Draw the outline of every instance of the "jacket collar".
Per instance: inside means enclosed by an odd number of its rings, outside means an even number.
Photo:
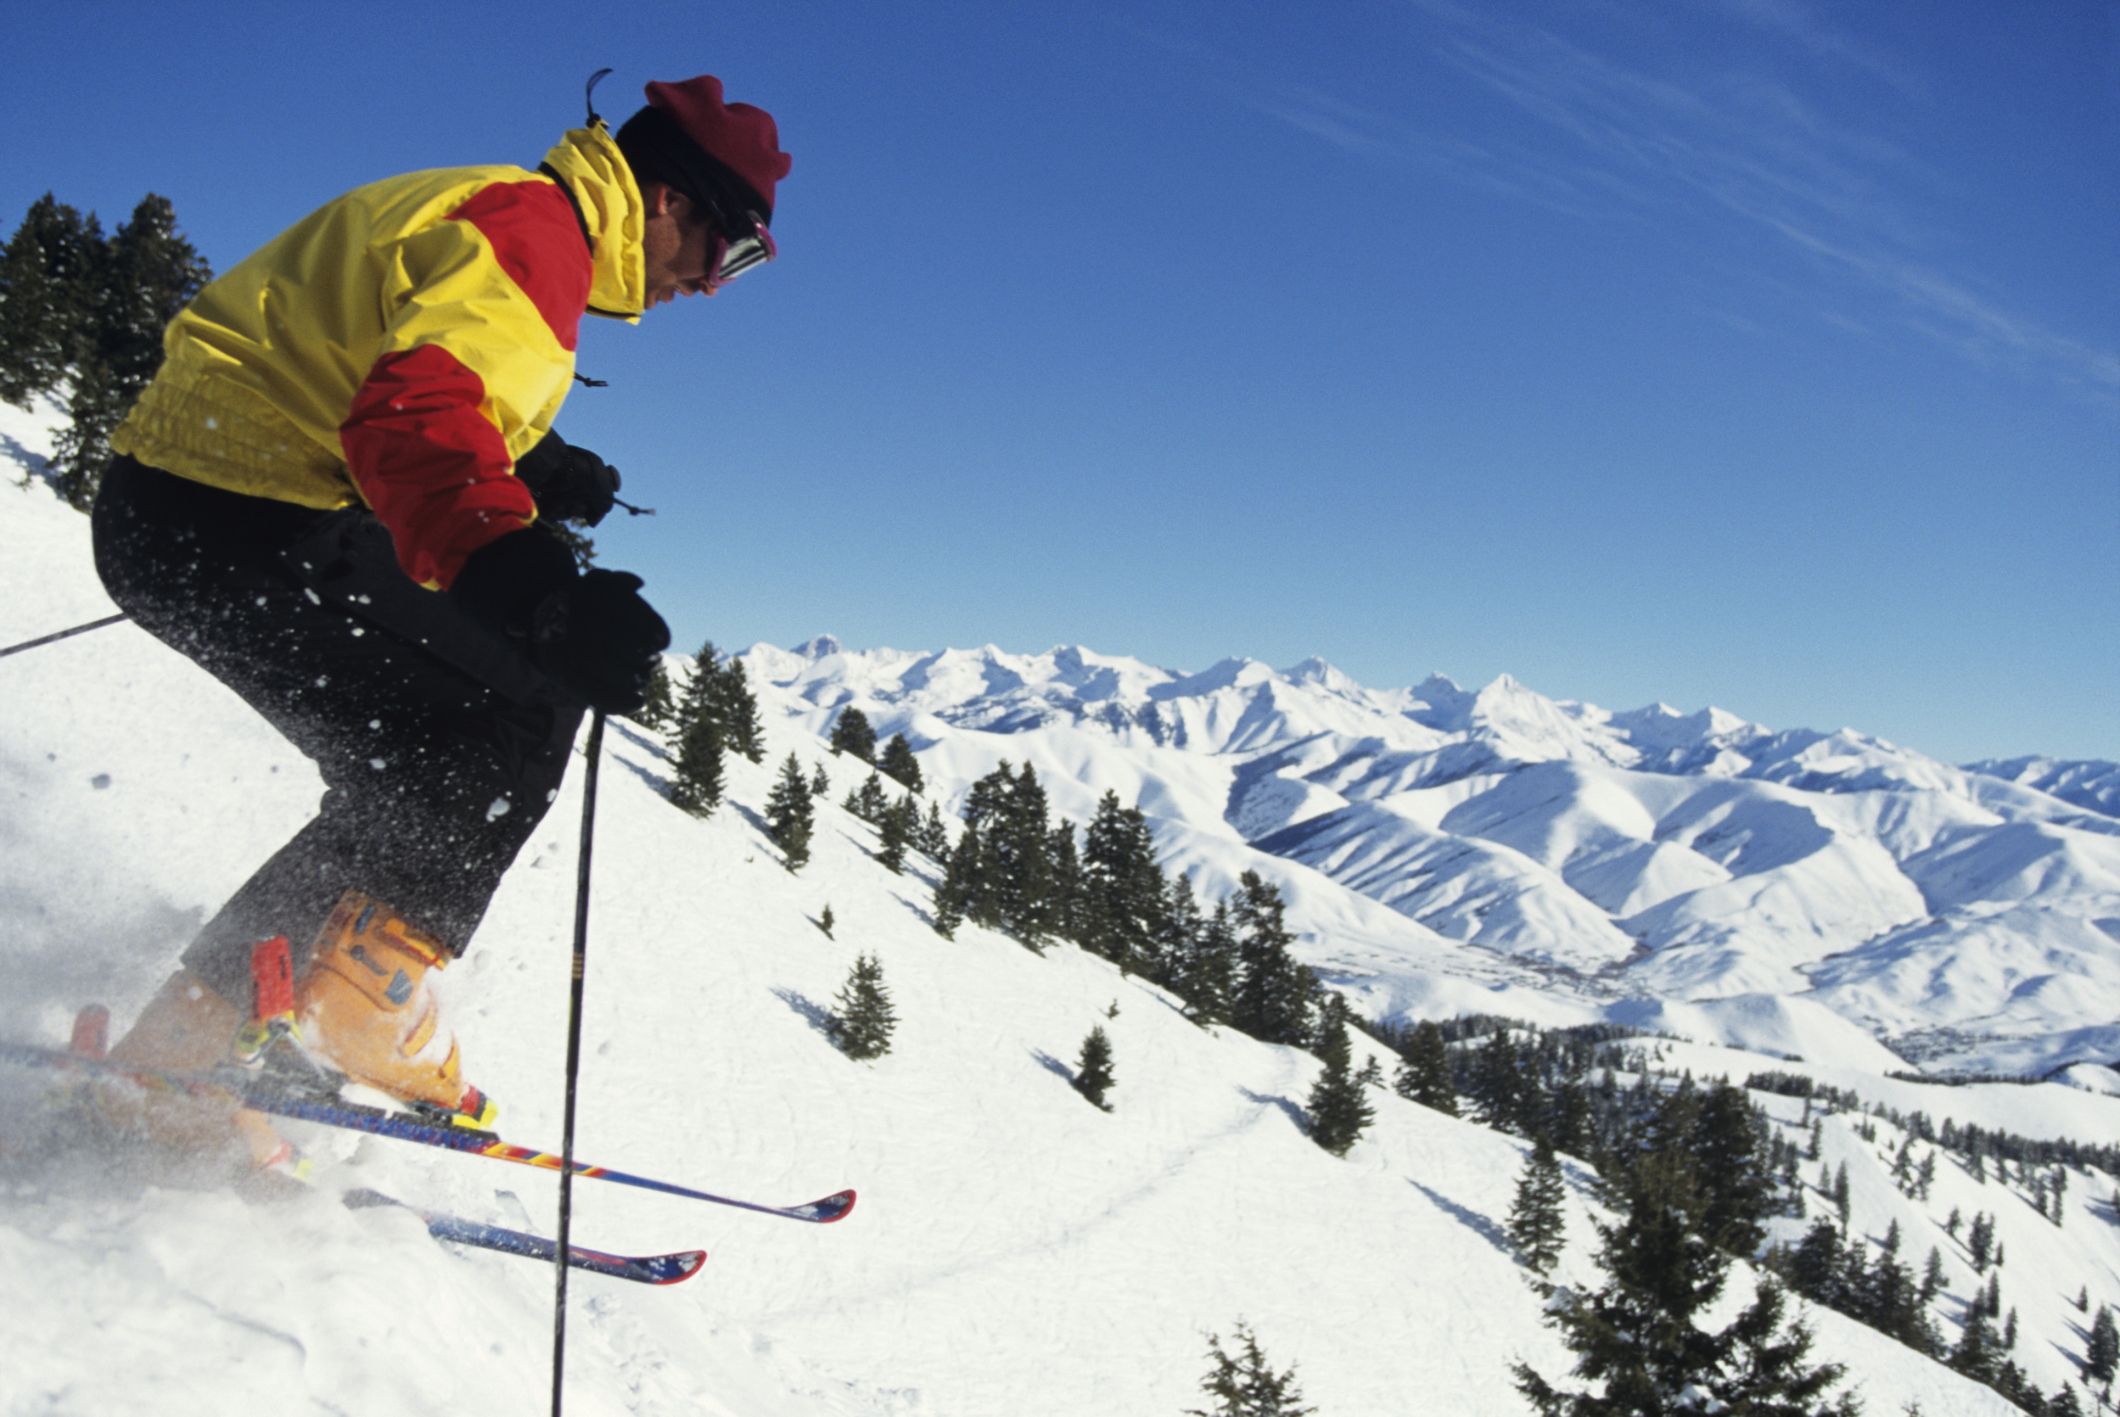
[[[636,322],[646,305],[643,248],[645,205],[635,180],[608,130],[601,124],[570,130],[545,156],[543,169],[557,180],[572,201],[591,251],[592,271],[589,312]]]

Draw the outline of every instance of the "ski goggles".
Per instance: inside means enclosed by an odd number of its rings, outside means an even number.
[[[777,247],[764,220],[755,211],[742,211],[739,219],[732,221],[726,217],[721,203],[710,200],[706,203],[716,226],[716,245],[709,262],[707,293],[711,294],[738,276],[777,257]]]

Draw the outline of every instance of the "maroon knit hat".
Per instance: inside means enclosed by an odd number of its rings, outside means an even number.
[[[649,82],[644,89],[649,106],[666,116],[691,144],[744,183],[762,203],[761,215],[770,221],[777,182],[790,172],[791,157],[779,149],[776,123],[768,112],[750,104],[724,102],[721,82],[712,75],[702,75],[679,83]]]

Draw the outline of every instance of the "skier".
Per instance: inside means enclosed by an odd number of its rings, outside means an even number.
[[[254,872],[201,931],[111,1057],[128,1065],[187,1072],[219,1064],[252,1015],[252,945],[275,935],[291,940],[300,1038],[344,1074],[408,1102],[489,1120],[492,1106],[466,1079],[452,1031],[440,1022],[427,976],[462,955],[504,873],[555,797],[583,711],[637,709],[669,632],[631,573],[579,568],[549,522],[601,519],[620,487],[616,470],[549,431],[574,376],[577,325],[585,313],[629,320],[679,295],[706,294],[776,253],[769,229],[777,183],[790,169],[770,113],[725,99],[716,77],[646,85],[646,104],[613,135],[593,110],[535,169],[484,166],[417,172],[364,186],[324,205],[207,287],[168,327],[163,367],[118,431],[92,519],[97,568],[112,598],[144,628],[215,675],[316,762],[327,788],[315,819]],[[267,1167],[289,1155],[262,1118],[243,1114],[251,1161]]]

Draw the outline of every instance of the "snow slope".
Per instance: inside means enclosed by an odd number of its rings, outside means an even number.
[[[853,652],[825,636],[791,651],[757,645],[745,657],[764,704],[821,733],[846,706],[860,707],[881,734],[905,733],[931,782],[956,799],[1000,760],[1031,762],[1060,813],[1084,822],[1105,789],[1144,809],[1167,856],[1206,890],[1253,868],[1306,898],[1292,914],[1314,966],[1375,996],[1416,997],[1435,973],[1479,973],[1484,955],[1499,977],[1609,1018],[1615,997],[1705,1002],[1764,995],[1815,1002],[1912,1058],[1961,1069],[2037,1070],[2120,1057],[2120,821],[2103,808],[2097,765],[2025,763],[1964,771],[1851,730],[1777,732],[1713,707],[1685,716],[1663,705],[1622,713],[1544,697],[1506,676],[1472,693],[1437,675],[1413,689],[1369,690],[1318,659],[1281,671],[1240,659],[1189,675],[1069,646],[1034,656],[982,650]],[[1405,924],[1382,922],[1344,897],[1384,905]]]
[[[621,1250],[703,1244],[714,1255],[700,1278],[664,1291],[577,1275],[569,1360],[569,1412],[769,1417],[965,1417],[1174,1413],[1195,1402],[1207,1334],[1247,1319],[1324,1415],[1518,1411],[1507,1368],[1518,1357],[1558,1374],[1568,1363],[1498,1236],[1523,1148],[1507,1137],[1380,1095],[1376,1127],[1342,1162],[1303,1137],[1297,1114],[1318,1066],[1307,1054],[1195,1029],[1156,991],[1069,947],[1040,957],[973,927],[946,942],[927,926],[928,881],[882,870],[869,829],[830,806],[849,784],[806,724],[773,721],[765,764],[731,763],[729,805],[702,823],[661,800],[667,761],[653,738],[615,724],[600,799],[579,1154],[628,1169],[786,1203],[857,1184],[861,1206],[839,1226],[810,1228],[585,1181],[576,1185],[578,1240]],[[342,1211],[326,1194],[267,1209],[144,1176],[0,1155],[0,1413],[220,1415],[236,1404],[341,1416],[542,1411],[550,1341],[550,1272],[513,1258],[445,1253],[407,1214]],[[206,675],[126,625],[0,662],[0,946],[9,967],[0,1034],[59,1042],[78,1002],[107,999],[122,1025],[146,999],[192,927],[313,808],[319,784],[307,764]],[[471,954],[440,981],[473,1073],[501,1099],[512,1139],[556,1144],[581,774],[577,771],[506,882]],[[0,486],[0,645],[108,612],[88,567],[85,523],[38,487]],[[505,1223],[549,1229],[554,1182],[547,1174],[371,1139],[304,1133],[327,1158],[325,1189],[357,1183]],[[1993,1395],[1833,1314],[1814,1314],[1824,1351],[1856,1372],[1873,1411],[2003,1413]],[[890,1056],[857,1066],[832,1050],[816,1025],[858,950],[880,956],[902,1021]],[[758,828],[774,765],[789,751],[838,775],[806,870],[786,872]],[[1513,976],[1477,969],[1364,980],[1397,1007],[1455,1009],[1476,993],[1566,1011]],[[1297,900],[1349,924],[1350,950],[1454,946],[1318,876]],[[1096,1023],[1113,1036],[1118,1082],[1110,1115],[1090,1108],[1067,1085],[1068,1061]],[[37,1117],[36,1080],[0,1068],[0,1137]],[[2084,1233],[2075,1276],[2120,1300],[2113,1241]],[[2096,1129],[2120,1102],[2044,1086],[2045,1105]],[[1577,1196],[1563,1277],[1588,1282],[1589,1209]],[[13,419],[0,432],[34,451],[36,429]],[[815,925],[829,903],[836,939]]]

